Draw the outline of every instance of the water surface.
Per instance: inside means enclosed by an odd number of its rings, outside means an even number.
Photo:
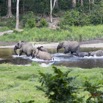
[[[38,59],[36,58],[31,59],[33,58],[29,57],[28,57],[24,55],[20,56],[14,55],[13,49],[11,48],[1,48],[0,51],[0,64],[5,63],[9,63],[17,65],[27,65],[33,63],[31,62],[45,63],[49,65],[50,64],[59,65],[59,66],[61,65],[69,67],[76,67],[87,68],[102,67],[103,67],[103,57],[82,57],[70,56],[69,54],[57,53],[53,52],[53,49],[51,52],[53,56],[53,60],[50,61]]]

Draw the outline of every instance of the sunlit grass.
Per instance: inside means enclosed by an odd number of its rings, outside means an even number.
[[[37,87],[41,85],[39,81],[40,75],[39,76],[39,71],[46,73],[53,73],[53,67],[43,68],[38,65],[34,63],[33,64],[32,66],[17,66],[9,64],[1,64],[0,67],[0,103],[14,103],[18,101],[23,102],[27,102],[33,100],[34,102],[35,103],[48,103],[49,100],[47,98],[43,92],[39,90],[38,89]],[[103,68],[84,69],[78,68],[68,68],[64,67],[60,66],[62,67],[57,67],[59,68],[65,72],[66,71],[70,69],[72,70],[70,74],[70,76],[77,76],[73,83],[75,86],[79,86],[79,87],[83,85],[85,78],[89,79],[92,83],[97,83],[98,85],[98,82],[103,80]],[[83,91],[80,95],[84,95]]]
[[[35,43],[35,41],[39,42],[37,41],[50,42],[55,42],[65,40],[77,40],[79,41],[81,35],[82,39],[82,40],[86,40],[99,38],[103,38],[103,25],[101,25],[93,26],[93,25],[91,26],[76,27],[74,26],[70,27],[66,30],[58,29],[60,30],[51,30],[47,28],[36,28],[28,29],[24,29],[24,31],[20,32],[15,32],[11,34],[2,36],[1,38],[0,36],[0,41],[17,41],[21,40],[30,41],[34,41]]]

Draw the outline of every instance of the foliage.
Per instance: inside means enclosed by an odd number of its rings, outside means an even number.
[[[54,73],[52,74],[45,74],[40,72],[41,80],[40,78],[42,85],[43,87],[44,85],[45,90],[42,91],[45,91],[46,96],[51,100],[50,103],[65,103],[70,102],[68,103],[73,103],[73,97],[74,89],[72,85],[70,84],[71,82],[74,78],[72,77],[68,77],[68,73],[70,73],[70,71],[68,71],[64,73],[59,69],[56,68],[56,67],[52,67],[54,68]]]
[[[91,23],[92,24],[96,25],[99,24],[103,24],[103,8],[102,10],[103,6],[103,1],[101,1],[100,5],[95,5],[94,10],[92,11],[90,15]]]
[[[26,28],[31,28],[35,27],[36,23],[35,24],[35,19],[33,18],[29,19],[27,19],[27,21],[25,25]]]
[[[4,26],[5,27],[1,27],[0,29],[0,33],[1,32],[8,30],[9,30],[9,28]]]
[[[47,21],[45,20],[47,19],[42,18],[40,21],[40,27],[47,27],[48,25]]]
[[[32,11],[28,11],[26,14],[22,15],[21,19],[22,25],[23,27],[27,26],[32,27],[36,26],[35,25],[34,13]]]
[[[6,19],[8,18],[0,18],[0,26],[6,26],[11,29],[14,28],[15,28],[16,20],[14,16],[11,18]]]
[[[76,26],[80,26],[87,25],[90,23],[90,19],[88,15],[84,13],[82,13],[76,10],[69,10],[71,11],[67,11],[64,16],[62,20],[61,21],[60,26],[62,27],[64,25],[74,26],[72,25]]]
[[[98,89],[102,86],[100,86],[103,82],[101,81],[98,85],[91,83],[89,82],[91,81],[86,80],[84,84],[85,89],[84,90],[88,91],[90,94],[87,100],[86,99],[86,103],[92,103],[93,101],[93,103],[97,102],[98,103],[102,103],[103,99],[103,92],[102,92]]]

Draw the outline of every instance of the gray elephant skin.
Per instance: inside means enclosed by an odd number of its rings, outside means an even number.
[[[89,55],[92,56],[103,56],[103,50],[99,50],[95,51],[89,52]]]
[[[63,41],[65,42],[60,42],[57,47],[57,51],[58,53],[59,49],[64,48],[64,52],[65,54],[68,53],[72,53],[70,54],[77,53],[79,50],[80,46],[79,42],[75,41]]]
[[[28,42],[21,41],[17,43],[14,48],[14,52],[17,56],[18,54],[17,53],[17,49],[19,49],[19,56],[23,54],[23,53],[27,55],[28,56],[32,56],[33,49],[33,45],[32,44]]]
[[[51,60],[52,58],[51,54],[47,52],[39,50],[40,49],[34,48],[32,58],[36,57],[37,58],[45,60]]]
[[[38,50],[48,52],[48,51],[44,46],[41,46],[37,47]]]
[[[89,52],[79,52],[73,55],[80,57],[89,56]]]

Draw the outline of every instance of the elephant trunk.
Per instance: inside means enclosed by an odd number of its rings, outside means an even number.
[[[16,45],[14,48],[14,52],[17,56],[18,54],[17,53],[17,49],[18,49]]]
[[[60,48],[58,46],[57,49],[57,53],[58,53]]]

